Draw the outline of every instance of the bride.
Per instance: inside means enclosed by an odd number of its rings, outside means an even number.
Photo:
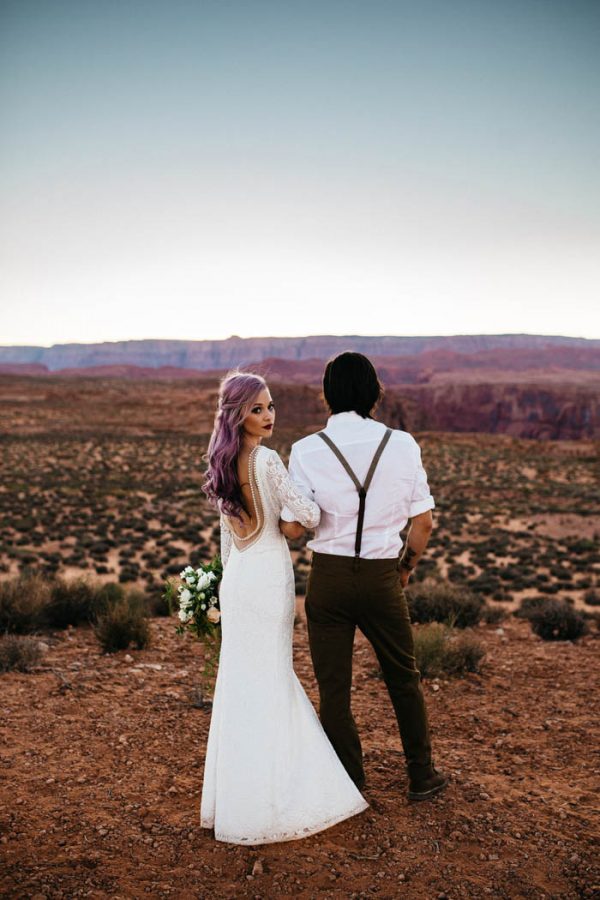
[[[236,372],[228,375],[221,384],[214,427],[207,454],[209,465],[203,491],[221,512],[221,552],[224,568],[220,591],[222,641],[206,755],[200,814],[201,827],[214,828],[216,840],[249,845],[297,839],[316,833],[366,809],[368,805],[339,761],[293,669],[292,646],[295,599],[293,567],[284,534],[294,537],[319,523],[320,508],[296,490],[278,453],[261,445],[262,438],[271,436],[275,419],[274,405],[266,383],[259,375]],[[297,523],[280,523],[280,512],[285,505],[295,513]]]

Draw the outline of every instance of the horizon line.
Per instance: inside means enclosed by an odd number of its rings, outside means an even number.
[[[412,339],[479,337],[525,337],[560,338],[589,341],[599,341],[600,337],[586,337],[582,335],[516,331],[512,332],[459,332],[444,334],[347,334],[322,333],[312,334],[281,334],[242,336],[233,334],[225,338],[166,338],[162,337],[122,338],[111,340],[81,341],[73,340],[48,344],[38,343],[1,343],[0,348],[34,348],[51,349],[56,347],[106,345],[128,343],[146,343],[159,341],[163,343],[179,344],[202,343],[224,343],[234,340],[243,342],[257,340],[285,339],[290,340],[324,338],[358,338],[371,339],[399,338]]]

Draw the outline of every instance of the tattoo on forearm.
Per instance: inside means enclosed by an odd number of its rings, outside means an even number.
[[[401,568],[411,571],[415,568],[416,562],[414,558],[418,556],[418,552],[407,545],[405,551],[400,560],[400,564]]]

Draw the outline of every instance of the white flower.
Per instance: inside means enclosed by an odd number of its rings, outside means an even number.
[[[179,613],[178,614],[180,620],[184,623],[186,623],[192,617],[192,613],[184,609],[180,609]]]
[[[202,600],[203,600],[207,597],[206,596],[204,592],[202,592],[199,594],[199,598]]]
[[[208,572],[208,577],[210,578],[211,582],[216,580],[217,577],[214,572],[210,572],[209,574]]]
[[[202,610],[206,610],[206,606],[205,604],[201,604],[201,608]]]
[[[203,590],[209,586],[211,582],[211,578],[209,577],[210,573],[203,573],[198,580],[197,587],[199,591]]]
[[[218,623],[220,619],[221,614],[218,609],[210,608],[207,614],[207,620],[214,624]]]
[[[193,575],[189,575],[185,580],[189,586],[193,586],[195,581],[195,576]]]
[[[188,606],[192,598],[191,592],[187,588],[180,592],[180,606]]]

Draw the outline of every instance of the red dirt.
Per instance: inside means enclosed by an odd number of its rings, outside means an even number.
[[[390,704],[369,646],[359,637],[356,650],[354,706],[366,753],[367,786],[364,793],[371,805],[365,813],[305,840],[253,848],[218,843],[199,823],[200,790],[210,709],[194,707],[190,695],[201,667],[202,646],[174,634],[175,620],[152,619],[153,648],[103,656],[90,629],[81,628],[43,638],[50,647],[34,673],[1,675],[0,764],[4,773],[0,819],[1,895],[7,898],[227,898],[315,897],[446,898],[569,898],[598,896],[600,873],[592,845],[599,829],[593,810],[600,766],[597,755],[600,721],[592,706],[598,697],[597,632],[574,643],[542,643],[521,620],[476,629],[489,651],[481,674],[449,681],[425,682],[437,764],[450,773],[453,781],[445,793],[426,803],[408,805],[402,754]],[[303,620],[295,630],[295,669],[314,703],[317,699]]]

